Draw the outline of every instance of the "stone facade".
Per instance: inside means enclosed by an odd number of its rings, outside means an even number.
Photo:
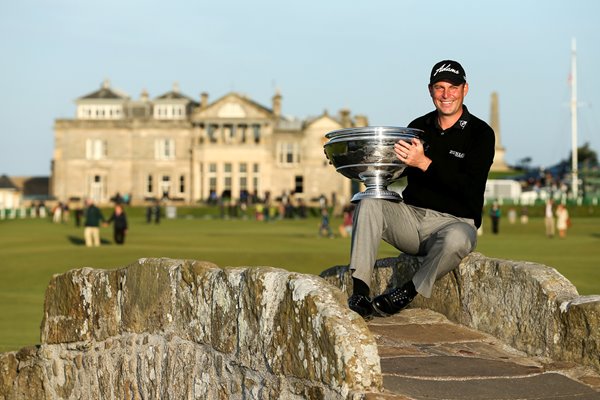
[[[152,100],[145,92],[135,101],[104,83],[101,89],[77,99],[76,119],[57,119],[54,126],[55,144],[52,167],[52,194],[61,201],[91,197],[101,204],[107,204],[115,194],[130,194],[134,205],[158,198],[190,205],[208,199],[212,195],[238,199],[248,193],[264,198],[267,191],[274,197],[286,193],[292,193],[307,202],[324,195],[329,198],[346,199],[350,198],[351,182],[337,173],[328,163],[323,151],[324,135],[331,130],[368,124],[365,116],[351,116],[349,110],[342,110],[336,118],[326,112],[315,118],[302,119],[287,117],[282,114],[282,96],[277,92],[272,99],[272,108],[268,108],[241,94],[229,93],[210,104],[207,93],[202,94],[199,103],[180,93],[178,87]]]
[[[332,399],[360,399],[365,392],[379,392],[382,388],[380,363],[375,340],[364,321],[345,306],[346,298],[339,290],[318,277],[271,268],[221,268],[206,262],[159,259],[143,259],[125,268],[107,271],[85,268],[54,276],[47,288],[41,334],[42,345],[0,355],[0,399]]]
[[[575,287],[555,269],[536,263],[488,258],[478,253],[472,253],[462,261],[460,266],[437,282],[430,299],[419,296],[411,303],[412,307],[427,308],[444,314],[451,320],[493,335],[512,346],[529,354],[559,360],[576,362],[600,370],[600,296],[579,296]],[[373,273],[373,296],[382,293],[389,288],[398,286],[411,279],[418,267],[418,258],[405,255],[401,255],[397,258],[379,259]],[[337,266],[322,273],[323,278],[350,294],[352,283],[347,266]]]

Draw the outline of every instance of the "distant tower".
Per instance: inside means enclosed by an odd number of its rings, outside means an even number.
[[[501,137],[499,116],[498,97],[497,93],[493,92],[491,95],[491,106],[490,125],[495,133],[495,155],[493,163],[491,167],[491,171],[507,171],[510,169],[507,165],[504,160],[505,150],[501,143]]]

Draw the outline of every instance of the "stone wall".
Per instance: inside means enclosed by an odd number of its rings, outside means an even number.
[[[487,258],[478,253],[473,253],[464,259],[459,267],[436,283],[432,296],[428,299],[418,295],[410,306],[428,308],[446,315],[451,320],[493,335],[516,348],[533,355],[544,356],[557,360],[571,361],[592,367],[600,372],[600,296],[579,296],[575,287],[554,269],[543,265],[527,262]],[[390,287],[397,286],[411,279],[418,266],[417,258],[401,254],[399,258],[379,259],[373,273],[373,295],[380,294]],[[336,266],[320,274],[330,282],[350,294],[351,290],[351,277],[346,266]]]
[[[206,262],[159,259],[142,259],[128,267],[110,271],[85,268],[54,276],[47,288],[41,334],[41,345],[0,354],[0,399],[240,399],[331,399],[362,398],[365,392],[382,391],[382,379],[376,343],[365,322],[356,314],[347,309],[345,296],[337,289],[316,276],[298,274],[274,268],[221,268]]]

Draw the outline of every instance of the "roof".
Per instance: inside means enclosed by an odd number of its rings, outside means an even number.
[[[175,81],[173,84],[172,90],[166,93],[155,98],[154,100],[187,100],[188,102],[195,103],[193,99],[188,96],[185,95],[180,92],[179,84]]]
[[[78,98],[78,100],[89,99],[126,99],[129,97],[124,93],[117,90],[111,88],[109,81],[105,80],[100,89],[84,96]]]
[[[276,127],[278,130],[287,131],[300,131],[303,129],[304,121],[303,121],[299,119],[286,119],[282,118],[277,121]]]
[[[18,190],[17,186],[16,186],[8,176],[4,175],[3,175],[1,176],[0,177],[0,189],[9,189]]]
[[[273,113],[273,110],[257,102],[243,94],[235,92],[230,92],[219,98],[210,104],[211,106],[227,98],[228,97],[235,97],[244,101],[259,109],[271,114]]]
[[[168,92],[155,98],[155,100],[186,100],[192,102],[193,102],[193,99],[187,96],[175,91],[170,91]]]

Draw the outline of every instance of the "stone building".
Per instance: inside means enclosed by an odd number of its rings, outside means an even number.
[[[14,183],[9,177],[5,175],[0,175],[0,211],[3,211],[5,209],[13,209],[21,207],[22,193]],[[3,217],[3,213],[0,217]]]
[[[212,102],[204,92],[197,101],[181,93],[177,85],[170,91],[151,100],[145,90],[136,101],[104,82],[100,89],[76,100],[76,116],[72,119],[57,119],[54,126],[55,144],[52,166],[52,193],[57,200],[92,198],[104,205],[116,194],[129,194],[133,205],[157,199],[184,204],[194,204],[214,196],[223,196],[238,199],[248,193],[263,198],[268,191],[273,198],[289,192],[308,202],[323,195],[340,203],[348,201],[351,194],[351,182],[336,172],[324,155],[323,146],[327,132],[344,127],[367,126],[367,117],[351,115],[349,110],[341,110],[338,116],[330,116],[326,111],[314,118],[302,119],[286,117],[282,113],[282,95],[278,92],[273,95],[270,109],[244,95],[232,92]]]

